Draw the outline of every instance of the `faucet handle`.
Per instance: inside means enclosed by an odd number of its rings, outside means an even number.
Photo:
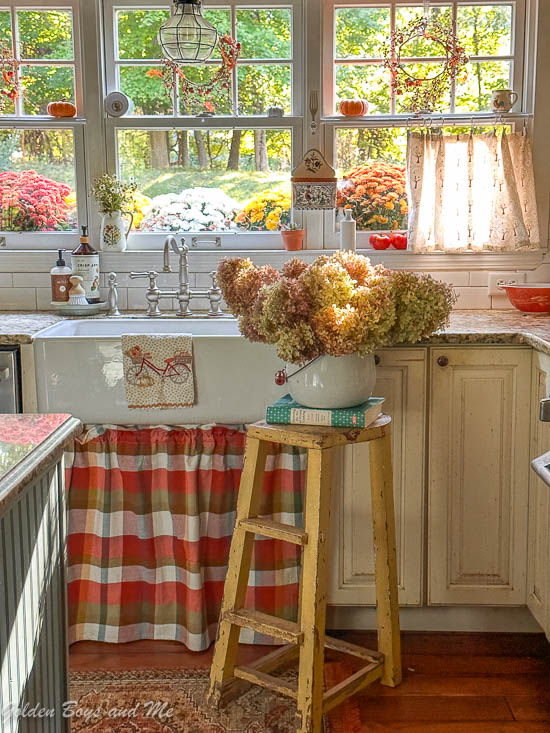
[[[210,277],[212,282],[212,289],[220,290],[218,289],[220,289],[217,283],[217,271],[211,271],[209,274]]]
[[[149,286],[151,290],[157,289],[157,285],[156,280],[158,276],[158,272],[154,271],[148,271],[146,272],[130,272],[129,277],[131,279],[146,278],[148,277],[150,281]]]

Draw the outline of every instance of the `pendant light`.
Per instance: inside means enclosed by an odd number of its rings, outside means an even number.
[[[159,31],[159,42],[166,57],[178,64],[190,64],[204,62],[210,58],[216,46],[218,38],[218,30],[203,17],[201,4],[200,0],[173,0],[175,7],[174,14],[163,23]]]

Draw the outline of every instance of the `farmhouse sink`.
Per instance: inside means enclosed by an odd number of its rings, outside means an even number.
[[[35,336],[34,346],[38,407],[40,412],[61,413],[68,412],[88,423],[145,424],[202,424],[214,422],[232,424],[255,421],[265,416],[266,405],[281,397],[287,390],[274,384],[274,374],[282,366],[272,346],[248,343],[239,333],[237,322],[234,318],[209,319],[201,318],[173,319],[122,318],[61,321]],[[191,333],[193,338],[196,397],[196,406],[175,410],[128,410],[125,396],[120,335],[133,333],[154,334]]]

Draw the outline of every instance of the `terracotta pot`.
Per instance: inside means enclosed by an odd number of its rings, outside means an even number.
[[[305,233],[305,229],[300,229],[298,230],[285,230],[281,231],[282,236],[285,249],[288,251],[297,251],[302,249],[303,241]]]

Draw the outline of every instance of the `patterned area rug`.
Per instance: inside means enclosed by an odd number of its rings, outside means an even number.
[[[253,685],[246,693],[219,712],[210,710],[205,704],[209,681],[209,669],[190,670],[146,671],[106,671],[96,670],[73,672],[70,679],[71,700],[77,701],[72,720],[71,733],[197,733],[295,733],[295,702]],[[357,705],[351,700],[331,712],[324,721],[324,733],[360,733],[361,729]],[[327,682],[331,687],[348,674],[338,663],[326,665]],[[294,670],[283,675],[296,678]]]

